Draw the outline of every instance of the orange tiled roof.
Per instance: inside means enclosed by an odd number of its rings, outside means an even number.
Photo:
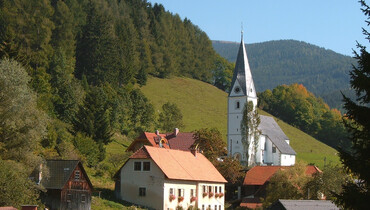
[[[317,167],[313,165],[308,165],[306,168],[306,172],[305,170],[306,175],[311,175],[311,176],[316,173],[319,172],[317,173],[322,173],[322,171]]]
[[[279,170],[284,168],[288,168],[291,166],[255,166],[247,172],[244,180],[243,185],[263,185]],[[305,170],[306,175],[312,175],[317,172],[321,173],[321,170],[315,166],[309,165],[306,168],[306,172]]]
[[[151,159],[155,162],[165,175],[168,179],[185,180],[199,181],[214,182],[220,182],[225,183],[227,182],[224,178],[207,158],[202,154],[197,152],[195,157],[191,152],[187,151],[176,150],[170,149],[153,147],[149,146],[144,146],[139,150],[145,150],[149,155]]]
[[[244,185],[262,185],[272,177],[282,166],[256,166],[252,168],[251,168],[246,174],[243,184]]]

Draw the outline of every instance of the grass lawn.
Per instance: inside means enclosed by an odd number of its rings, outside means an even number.
[[[142,92],[146,95],[153,104],[157,112],[160,112],[162,105],[169,101],[176,104],[182,112],[183,116],[183,120],[186,127],[182,131],[192,131],[196,129],[216,127],[222,134],[225,141],[227,133],[227,93],[209,84],[196,80],[188,78],[176,77],[169,79],[162,79],[152,77],[148,79],[147,85],[141,88]],[[297,153],[297,161],[302,160],[308,163],[313,163],[321,168],[324,166],[324,160],[326,157],[326,163],[340,164],[337,151],[296,128],[276,118],[278,124],[289,138],[291,146]],[[260,110],[260,114],[271,116],[270,114]]]

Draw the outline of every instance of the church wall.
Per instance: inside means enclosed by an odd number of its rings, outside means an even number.
[[[295,155],[283,154],[281,154],[281,165],[284,166],[291,166],[295,164]]]
[[[280,152],[276,147],[276,152],[274,153],[272,153],[272,164],[275,165],[280,165],[281,161],[280,163],[281,154]]]

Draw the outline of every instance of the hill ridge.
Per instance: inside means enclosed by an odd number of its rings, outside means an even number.
[[[322,98],[327,102],[330,107],[341,109],[342,101],[340,91],[351,94],[349,82],[349,72],[356,61],[349,56],[343,55],[327,49],[302,41],[289,39],[287,40],[275,40],[258,43],[246,44],[246,48],[249,62],[256,87],[259,92],[263,91],[267,89],[272,89],[279,85],[285,84],[289,85],[295,83],[303,84],[309,91]],[[235,62],[238,48],[238,45],[231,43],[225,43],[222,41],[211,41],[216,52],[231,62]]]

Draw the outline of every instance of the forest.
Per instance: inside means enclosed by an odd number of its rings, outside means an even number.
[[[43,159],[81,159],[88,167],[114,174],[115,165],[99,165],[106,156],[105,145],[112,141],[114,135],[122,135],[133,139],[141,131],[152,131],[156,127],[162,127],[160,117],[167,116],[166,111],[176,109],[171,103],[160,113],[155,112],[153,106],[138,87],[145,85],[148,76],[167,78],[174,76],[181,76],[193,78],[213,84],[216,80],[217,68],[221,71],[231,65],[214,51],[208,36],[188,19],[183,19],[167,11],[159,4],[153,5],[145,0],[128,0],[124,1],[106,0],[25,0],[4,1],[0,0],[0,167],[0,187],[15,188],[26,193],[14,195],[1,195],[0,205],[12,205],[18,207],[23,203],[32,203],[36,198],[33,186],[26,178]],[[5,182],[7,176],[12,176],[15,182]],[[6,186],[16,182],[25,184],[14,186]]]
[[[142,131],[152,131],[156,128],[171,130],[174,124],[163,124],[165,118],[181,119],[178,109],[174,104],[167,103],[158,114],[146,96],[140,91],[140,87],[146,84],[148,77],[170,78],[174,76],[194,78],[211,84],[225,91],[230,85],[234,65],[216,53],[207,34],[188,19],[181,19],[178,15],[167,12],[161,4],[152,4],[145,0],[18,0],[12,1],[0,0],[0,189],[14,189],[1,194],[0,206],[11,205],[18,207],[22,204],[38,202],[38,192],[27,176],[45,159],[78,159],[97,174],[111,176],[117,169],[117,164],[125,160],[125,156],[114,156],[114,164],[101,163],[106,157],[106,146],[118,135],[132,140]],[[322,100],[314,98],[303,86],[280,86],[275,90],[261,93],[260,107],[308,132],[315,136],[326,135],[330,130],[320,129],[339,122],[340,113],[327,107]],[[211,129],[203,129],[197,133],[211,133],[217,142],[222,141],[222,135]],[[226,164],[232,164],[231,159],[219,168],[227,173],[229,169]],[[329,145],[337,145],[335,140],[322,140]],[[285,105],[284,110],[273,106]],[[236,177],[227,177],[232,183]],[[276,101],[287,100],[283,105]],[[303,105],[301,111],[294,108]],[[287,109],[289,115],[283,115]],[[199,142],[205,140],[199,137]]]
[[[315,97],[315,95],[307,90],[302,84],[295,84],[289,85],[280,85],[272,90],[267,90],[258,94],[259,99],[258,103],[260,108],[288,123],[298,128],[308,134],[316,138],[322,142],[334,148],[338,148],[340,147],[345,148],[349,146],[348,138],[349,134],[344,126],[342,114],[336,108],[332,109],[320,98]]]
[[[356,64],[356,60],[349,56],[342,55],[333,51],[300,41],[292,40],[278,40],[259,43],[246,44],[246,49],[248,56],[250,66],[257,90],[260,92],[270,89],[271,90],[277,86],[285,84],[288,85],[296,83],[304,85],[309,91],[322,98],[331,107],[343,111],[341,91],[353,98],[355,95],[349,84],[349,71],[352,70],[352,65]],[[218,41],[212,41],[214,47],[217,52],[231,62],[235,62],[239,43]],[[246,43],[249,37],[246,37]]]

